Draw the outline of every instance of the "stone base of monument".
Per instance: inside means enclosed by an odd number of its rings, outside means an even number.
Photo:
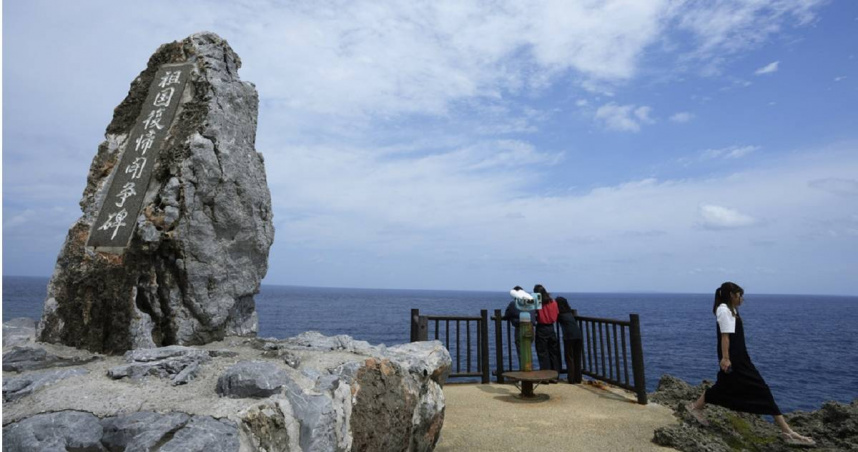
[[[81,360],[73,366],[59,359],[20,372],[4,371],[3,436],[4,450],[190,450],[225,451],[256,450],[283,451],[432,450],[439,438],[444,419],[445,401],[442,388],[452,364],[450,355],[440,342],[419,342],[390,347],[372,345],[343,336],[328,337],[312,331],[286,340],[234,337],[197,347],[175,346],[131,351],[122,356],[101,356],[65,346],[37,342],[30,336],[35,331],[11,324],[17,345],[4,348],[4,361],[26,347],[29,358],[41,356]],[[65,367],[50,367],[53,362]]]

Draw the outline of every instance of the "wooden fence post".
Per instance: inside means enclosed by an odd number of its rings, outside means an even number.
[[[644,363],[640,326],[639,314],[630,314],[630,343],[631,349],[635,391],[637,395],[638,403],[646,406],[647,400]]]
[[[480,347],[481,351],[480,355],[482,371],[482,384],[490,384],[489,351],[488,322],[488,310],[485,309],[481,310],[480,333],[482,339],[480,342]]]
[[[496,367],[497,381],[500,385],[504,383],[503,372],[504,372],[503,363],[503,343],[502,334],[503,322],[500,308],[494,311],[495,326]]]

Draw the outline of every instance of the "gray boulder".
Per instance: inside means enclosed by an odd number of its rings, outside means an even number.
[[[77,368],[79,369],[66,369],[42,372],[40,373],[33,373],[11,378],[4,378],[2,390],[4,402],[13,402],[24,397],[45,386],[50,385],[65,379],[76,376],[88,374],[89,370]]]
[[[244,361],[236,364],[225,371],[218,379],[216,391],[219,395],[234,398],[258,398],[267,397],[280,392],[282,387],[286,384],[288,379],[283,369],[275,364],[261,361]]]
[[[274,233],[271,205],[262,157],[254,148],[257,119],[258,97],[253,84],[239,80],[238,70],[242,62],[225,40],[212,33],[201,33],[161,46],[150,59],[147,68],[132,82],[129,94],[117,108],[90,167],[87,183],[80,204],[83,214],[71,227],[57,260],[37,332],[38,339],[114,355],[133,349],[172,345],[197,345],[223,339],[227,335],[255,335],[258,325],[254,297],[267,270],[267,260]],[[152,178],[145,192],[140,216],[129,220],[137,227],[122,255],[93,251],[85,246],[107,192],[112,174],[117,171],[122,154],[134,149],[134,137],[130,136],[154,78],[161,65],[191,62],[194,66],[175,119],[169,126],[165,143],[153,165]]]
[[[105,451],[100,441],[103,431],[98,418],[90,413],[75,411],[62,411],[62,412],[39,414],[18,422],[3,427],[3,451],[34,452],[97,451]]]

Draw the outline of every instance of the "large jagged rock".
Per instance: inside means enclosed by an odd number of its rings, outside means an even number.
[[[693,386],[675,377],[663,375],[655,392],[649,395],[650,401],[672,408],[681,423],[655,430],[653,441],[660,445],[688,452],[726,452],[738,450],[765,452],[781,451],[790,449],[779,436],[780,431],[776,426],[757,415],[736,412],[715,405],[706,405],[705,415],[710,424],[707,428],[699,424],[684,408],[684,404],[697,398],[711,383],[704,381],[700,386]],[[814,438],[817,443],[815,450],[829,451],[858,450],[858,399],[847,405],[835,402],[826,402],[821,409],[810,413],[798,411],[784,416],[794,430]]]
[[[70,229],[57,261],[37,333],[38,339],[114,355],[132,349],[171,345],[197,345],[219,340],[228,335],[255,335],[258,321],[253,298],[267,270],[267,257],[273,238],[272,212],[262,156],[254,150],[257,119],[258,97],[253,84],[239,80],[238,70],[242,62],[223,39],[211,33],[200,33],[160,47],[150,59],[147,68],[133,81],[128,96],[115,110],[104,140],[93,159],[80,205],[84,214]],[[97,252],[85,246],[114,173],[124,152],[135,147],[131,135],[157,70],[166,63],[193,63],[193,71],[182,95],[182,101],[156,161],[139,217],[128,221],[136,223],[136,229],[122,255]]]
[[[49,384],[16,393],[27,386],[25,379],[35,380],[41,373],[27,372],[4,381],[4,394],[16,394],[3,405],[3,437],[5,450],[63,450],[78,447],[84,450],[327,451],[378,450],[431,451],[439,439],[444,421],[445,400],[442,385],[451,371],[452,359],[439,341],[412,343],[389,347],[354,340],[347,336],[327,337],[313,331],[285,340],[234,337],[197,347],[174,346],[130,351],[123,357],[109,356],[71,368],[48,371],[68,373],[71,378],[51,380]],[[58,355],[73,356],[70,347],[37,343]],[[174,380],[193,365],[195,377],[176,385]],[[248,381],[252,382],[250,391],[243,385]],[[123,374],[133,378],[115,378]]]

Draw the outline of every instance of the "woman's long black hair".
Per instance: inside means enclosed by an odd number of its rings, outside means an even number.
[[[549,292],[540,284],[536,284],[538,285],[535,285],[533,291],[536,293],[540,293],[542,297],[542,301],[543,303],[547,303],[552,299]]]
[[[733,303],[733,299],[732,294],[736,294],[743,295],[744,291],[740,286],[732,282],[725,282],[716,290],[715,295],[713,309],[713,314],[716,313],[717,309],[720,304],[726,304],[734,316],[738,316],[737,310]]]

